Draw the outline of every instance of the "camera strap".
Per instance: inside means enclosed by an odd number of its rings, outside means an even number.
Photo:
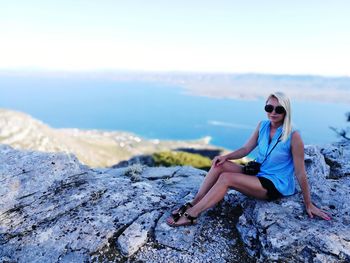
[[[263,161],[262,160],[261,165],[265,162],[267,158],[271,153],[280,141],[280,139],[282,135],[282,134],[281,132],[280,136],[279,136],[277,141],[273,147],[270,151],[265,157]]]

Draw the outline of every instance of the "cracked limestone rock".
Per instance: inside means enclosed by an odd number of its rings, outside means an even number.
[[[117,244],[120,247],[122,254],[128,257],[132,255],[141,247],[146,243],[151,230],[154,226],[158,219],[159,215],[159,211],[152,211],[141,216],[134,222],[118,237]]]
[[[202,214],[196,225],[186,227],[172,228],[165,224],[166,219],[174,209],[193,198],[207,172],[189,167],[152,168],[138,165],[121,168],[93,169],[83,165],[72,155],[61,153],[48,153],[16,150],[8,146],[0,145],[0,262],[168,262],[271,262],[275,261],[288,262],[350,262],[350,245],[348,229],[350,222],[348,195],[350,191],[350,179],[347,175],[336,180],[330,175],[334,170],[325,163],[324,157],[318,147],[306,147],[306,156],[305,160],[313,201],[319,206],[332,214],[333,220],[329,222],[307,217],[300,192],[293,196],[272,202],[252,200],[233,190],[214,208]]]
[[[61,153],[48,153],[16,150],[8,146],[0,145],[0,180],[2,184],[0,191],[0,262],[112,262],[149,260],[155,262],[177,262],[183,258],[183,262],[203,261],[203,251],[213,259],[219,258],[222,253],[219,248],[237,242],[237,236],[231,236],[229,240],[224,235],[234,230],[233,224],[220,228],[222,238],[215,242],[204,243],[198,242],[198,237],[204,240],[208,239],[207,227],[218,222],[215,218],[210,221],[206,220],[195,227],[181,228],[185,231],[192,231],[193,235],[185,241],[190,249],[176,249],[180,243],[172,247],[156,237],[163,235],[158,230],[169,212],[194,195],[207,172],[189,167],[155,168],[136,166],[114,169],[92,169],[79,163],[74,156]],[[246,257],[246,253],[227,250],[221,262],[227,261],[236,254]],[[166,235],[174,241],[178,235],[173,229],[168,229]],[[162,253],[165,249],[169,253]]]
[[[330,174],[331,178],[337,179],[342,177],[349,176],[350,176],[350,141],[344,141],[340,142],[334,143],[333,144],[326,146],[328,147],[323,147],[321,151],[325,158],[326,163],[331,166],[331,172]]]
[[[275,262],[279,261],[288,262],[350,262],[350,251],[349,226],[350,206],[348,201],[350,190],[350,177],[344,177],[338,180],[331,179],[333,169],[326,164],[319,147],[312,146],[306,146],[305,153],[305,160],[312,200],[319,207],[327,211],[332,217],[332,221],[327,221],[317,218],[311,219],[307,216],[302,199],[302,195],[300,191],[295,195],[271,202],[246,199],[242,204],[243,208],[243,213],[239,219],[237,227],[246,246],[248,253],[260,262]]]

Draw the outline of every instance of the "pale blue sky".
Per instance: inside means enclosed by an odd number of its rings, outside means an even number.
[[[228,72],[245,72],[336,75],[350,75],[350,1],[257,1],[171,1],[98,1],[82,0],[38,1],[0,0],[0,69],[86,70],[126,69],[137,70]]]

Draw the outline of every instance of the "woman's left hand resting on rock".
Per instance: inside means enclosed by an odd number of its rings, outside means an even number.
[[[313,218],[314,216],[315,215],[325,220],[331,220],[331,217],[324,211],[320,209],[313,204],[311,203],[312,204],[306,207],[307,214],[308,214],[310,218]]]

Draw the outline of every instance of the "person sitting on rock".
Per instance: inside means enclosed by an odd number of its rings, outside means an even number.
[[[295,193],[295,184],[294,173],[298,181],[302,191],[306,211],[310,218],[314,216],[318,216],[326,220],[330,220],[330,216],[324,211],[318,208],[312,203],[304,164],[304,146],[299,132],[293,129],[291,125],[291,112],[290,99],[283,93],[277,92],[268,96],[265,107],[267,114],[268,120],[260,122],[250,138],[244,146],[226,155],[217,156],[213,159],[211,167],[194,199],[172,212],[171,216],[165,221],[171,226],[180,226],[194,224],[198,216],[204,211],[212,207],[223,199],[229,188],[232,188],[246,195],[259,199],[272,201],[285,196],[289,196]],[[257,160],[245,166],[241,166],[230,161],[230,160],[242,158],[250,153],[250,152],[258,146]]]

